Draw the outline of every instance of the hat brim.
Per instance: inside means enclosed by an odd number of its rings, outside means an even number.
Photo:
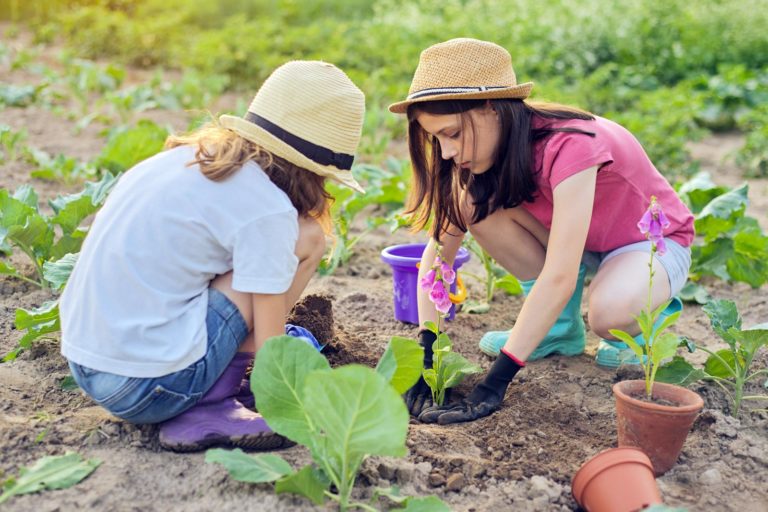
[[[313,173],[326,177],[338,183],[361,193],[366,192],[354,178],[350,170],[342,170],[332,166],[321,165],[305,156],[287,143],[276,137],[259,126],[240,117],[229,115],[221,115],[218,120],[222,126],[235,132],[246,139],[258,145],[267,151]]]
[[[490,99],[524,99],[528,97],[533,86],[533,82],[528,82],[511,87],[502,89],[493,89],[482,91],[477,91],[460,93],[440,94],[425,96],[410,100],[406,100],[392,104],[388,108],[390,112],[398,114],[406,114],[408,106],[412,104],[432,101],[453,100]]]

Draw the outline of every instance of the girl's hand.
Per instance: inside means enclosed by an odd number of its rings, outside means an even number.
[[[427,423],[449,424],[476,420],[489,415],[501,407],[508,386],[521,367],[518,363],[514,361],[502,351],[497,358],[483,381],[475,387],[471,393],[460,402],[439,407],[433,407],[425,410],[417,417],[421,421]]]

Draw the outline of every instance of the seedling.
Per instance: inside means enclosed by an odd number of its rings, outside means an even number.
[[[514,275],[508,273],[496,263],[487,251],[480,246],[474,238],[469,238],[465,244],[468,249],[477,256],[483,266],[485,273],[485,277],[464,271],[462,272],[466,276],[471,277],[481,283],[485,287],[484,301],[478,302],[467,301],[462,310],[471,313],[487,313],[490,309],[490,304],[493,299],[494,292],[499,289],[510,295],[520,295],[523,291],[519,281]]]
[[[207,451],[206,461],[223,464],[235,479],[248,482],[275,482],[275,491],[295,493],[306,497],[316,504],[322,504],[327,498],[335,501],[342,512],[352,508],[375,510],[372,505],[351,501],[351,493],[362,462],[369,455],[403,456],[406,452],[405,441],[408,428],[408,412],[400,395],[414,384],[419,375],[423,351],[415,341],[393,337],[376,370],[358,365],[347,365],[332,370],[326,359],[303,341],[286,335],[269,339],[256,355],[251,382],[258,410],[274,431],[308,448],[315,463],[296,471],[281,457],[275,454],[247,455],[238,450],[230,451],[215,449]]]
[[[459,354],[452,351],[452,344],[448,335],[440,331],[440,323],[448,313],[452,305],[449,287],[457,278],[453,268],[442,259],[440,246],[438,246],[435,262],[419,283],[422,290],[429,291],[430,301],[434,304],[438,314],[438,322],[425,322],[425,327],[435,333],[437,338],[433,345],[433,367],[423,371],[423,378],[431,390],[434,404],[439,406],[443,405],[447,389],[459,384],[467,375],[481,372],[481,368],[467,360]]]
[[[647,306],[636,318],[645,342],[642,346],[627,332],[611,328],[610,333],[630,347],[639,360],[644,372],[646,397],[651,398],[653,386],[657,372],[662,361],[674,356],[679,342],[678,336],[664,331],[675,323],[679,316],[679,312],[673,313],[663,320],[658,328],[654,328],[656,322],[672,300],[664,302],[655,309],[652,308],[653,260],[656,253],[663,254],[666,250],[663,231],[670,224],[656,198],[652,196],[650,206],[638,223],[638,228],[651,242],[649,269],[649,285]]]
[[[702,370],[696,368],[682,357],[675,357],[673,361],[663,367],[659,376],[660,380],[681,385],[686,385],[699,380],[709,380],[720,386],[729,398],[733,406],[731,412],[733,416],[738,416],[743,400],[759,400],[768,401],[768,395],[744,395],[744,385],[762,376],[768,376],[768,369],[752,371],[751,366],[755,356],[762,347],[768,346],[768,324],[762,324],[751,329],[742,329],[742,319],[733,300],[712,300],[702,308],[710,319],[713,330],[728,344],[728,348],[714,351],[700,345],[696,345],[688,339],[684,343],[691,353],[698,348],[709,354]]]

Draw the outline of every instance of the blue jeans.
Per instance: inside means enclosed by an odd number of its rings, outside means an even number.
[[[237,307],[220,291],[208,288],[208,307],[206,319],[207,335],[207,351],[203,358],[181,370],[165,376],[148,378],[127,377],[88,368],[70,361],[69,365],[75,381],[91,398],[114,415],[132,423],[159,423],[180,414],[194,405],[216,382],[230,362],[248,334],[248,328]]]

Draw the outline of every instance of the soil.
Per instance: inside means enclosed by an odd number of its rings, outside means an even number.
[[[598,338],[589,331],[586,354],[568,358],[557,356],[530,363],[511,385],[501,411],[475,422],[445,427],[411,422],[407,441],[408,455],[402,458],[370,457],[357,483],[357,498],[367,498],[376,487],[399,486],[405,495],[437,495],[457,511],[511,510],[532,511],[577,510],[570,492],[570,480],[583,462],[602,450],[617,445],[612,384],[621,379],[638,377],[636,369],[605,370],[593,364]],[[40,342],[11,362],[0,364],[0,479],[10,477],[42,456],[73,451],[104,462],[90,477],[72,488],[12,498],[5,509],[19,511],[118,510],[164,511],[177,510],[326,510],[289,495],[276,496],[270,486],[234,482],[221,466],[204,463],[204,454],[178,454],[161,450],[154,426],[133,426],[111,416],[78,391],[62,385],[69,373],[56,339]],[[748,403],[738,418],[730,417],[727,399],[719,388],[699,383],[691,387],[703,397],[706,406],[693,426],[676,466],[657,481],[666,504],[696,510],[755,512],[768,509],[768,412]],[[361,239],[350,262],[332,275],[314,278],[290,320],[311,329],[327,347],[323,350],[334,366],[351,362],[374,366],[392,335],[416,336],[416,327],[393,319],[391,273],[378,256],[387,245],[425,241],[422,237],[381,229]],[[15,129],[27,128],[29,144],[52,153],[60,152],[83,159],[93,158],[105,143],[96,124],[76,134],[73,121],[40,107],[3,109],[1,121]],[[488,314],[475,315],[459,312],[449,329],[456,350],[487,370],[492,361],[476,348],[483,331],[511,327],[522,304],[521,298],[498,293]],[[21,335],[13,326],[15,309],[37,307],[54,295],[8,277],[0,278],[0,355],[16,347]],[[730,153],[744,142],[739,134],[712,137],[690,147],[717,183],[732,185],[743,181]],[[747,326],[768,320],[768,291],[715,280],[702,281],[712,296],[735,300]],[[32,183],[44,202],[60,193],[74,192],[79,188],[30,179],[30,164],[13,162],[3,164],[0,185],[11,190],[24,183]],[[687,304],[674,330],[701,344],[721,348],[700,305]],[[768,180],[751,180],[749,212],[768,230]],[[156,111],[142,114],[182,130],[188,120],[183,112]],[[34,83],[39,77],[0,66],[0,82]],[[296,467],[310,461],[306,448],[295,446],[279,452]],[[463,397],[480,376],[470,377],[453,394]],[[755,368],[768,366],[768,355],[764,349],[755,362]],[[483,294],[478,283],[468,283],[470,297]],[[470,260],[467,271],[481,272],[478,261]],[[765,393],[759,382],[751,386],[750,394]],[[31,274],[22,257],[11,259]],[[694,359],[702,362],[704,354],[696,353]]]

